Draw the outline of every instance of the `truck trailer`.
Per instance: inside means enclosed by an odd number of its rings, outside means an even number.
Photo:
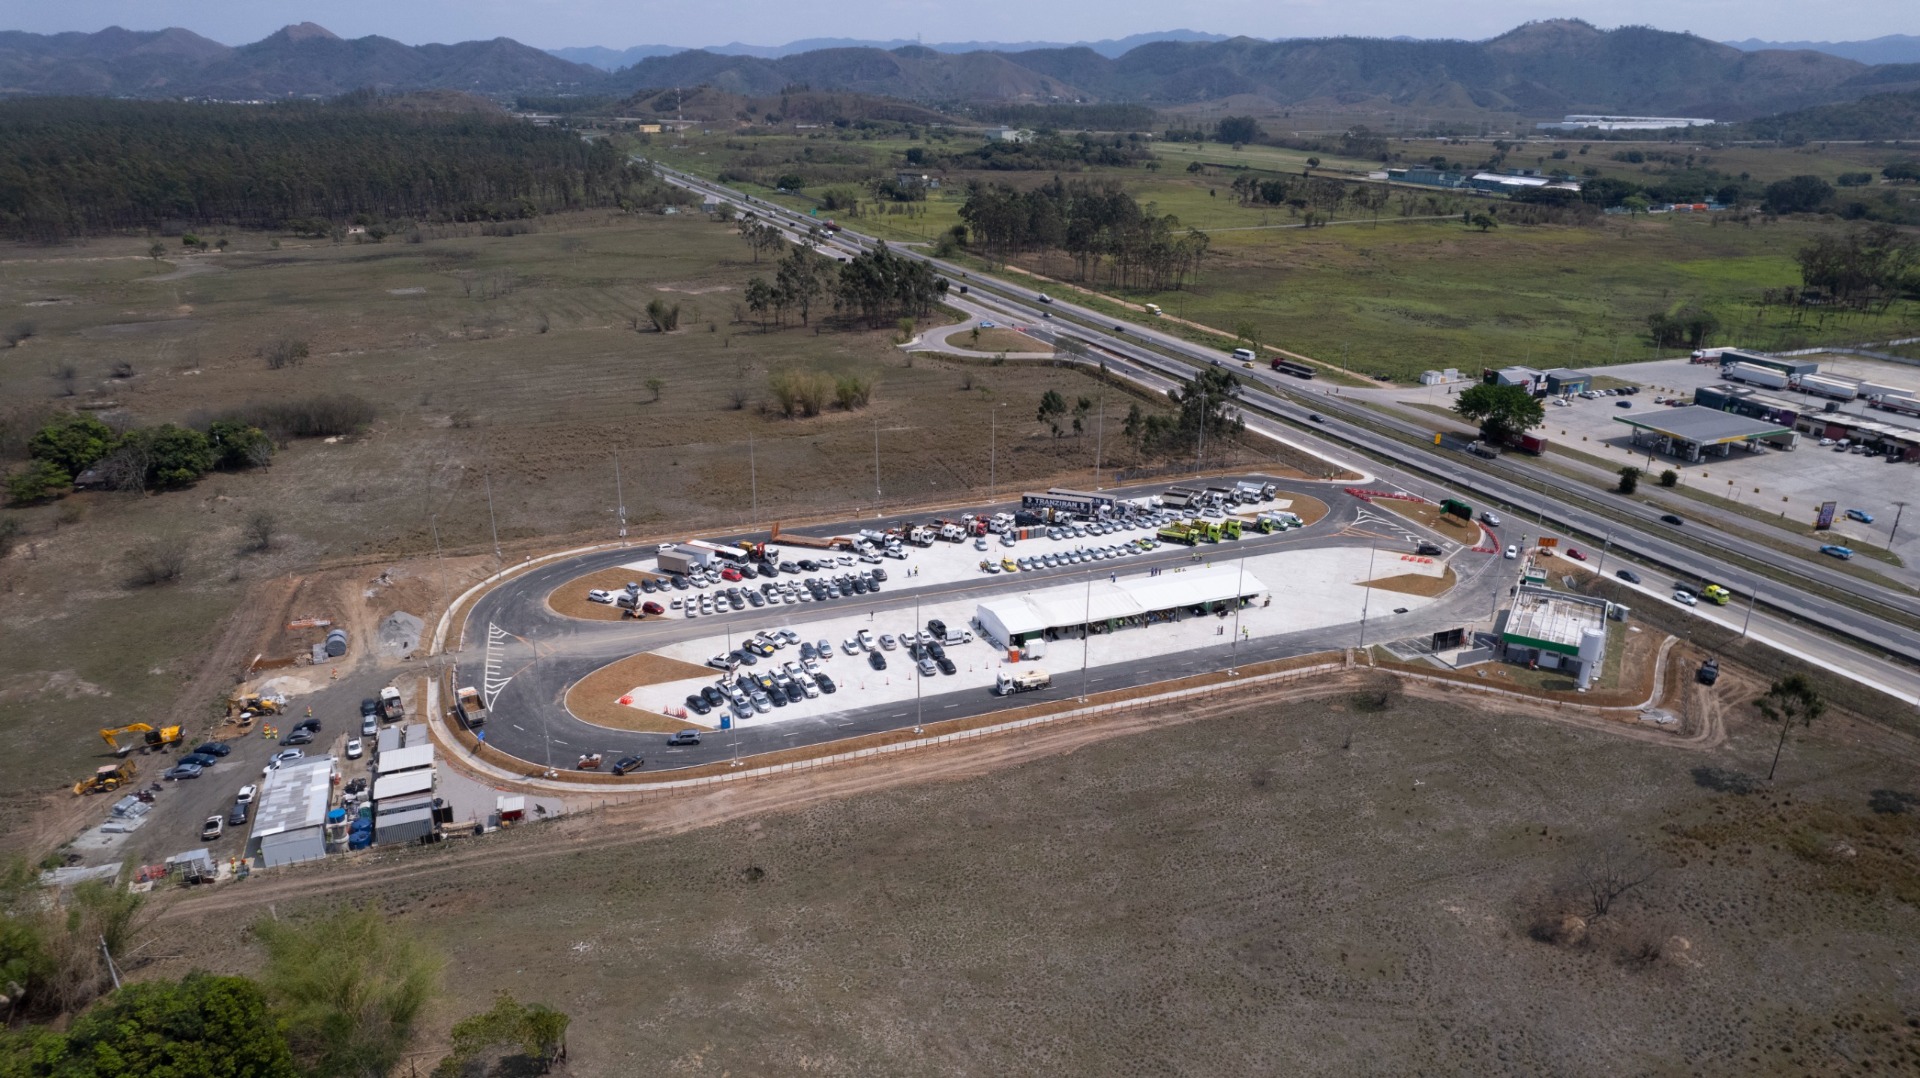
[[[400,693],[396,686],[387,686],[380,690],[379,697],[379,707],[381,718],[389,722],[396,721],[404,717],[405,712]]]
[[[469,729],[477,729],[486,723],[488,709],[480,693],[474,687],[462,687],[457,690],[456,697],[458,716]]]

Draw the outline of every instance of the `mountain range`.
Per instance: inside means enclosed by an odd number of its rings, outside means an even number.
[[[661,45],[638,45],[620,51],[598,46],[551,49],[546,51],[557,57],[612,72],[647,59],[692,51],[773,59],[824,49],[865,48],[888,50],[922,44],[904,39],[883,41],[842,38],[812,38],[775,46],[756,46],[736,42],[725,45],[697,48]],[[1162,41],[1225,41],[1229,36],[1182,29],[1131,35],[1123,38],[1068,43],[1054,42],[956,42],[925,44],[926,48],[945,53],[988,52],[1018,52],[1046,49],[1085,47],[1111,59],[1142,45]]]
[[[309,22],[291,26],[252,44],[232,48],[181,29],[141,32],[113,28],[94,34],[0,33],[0,93],[240,98],[327,96],[365,87],[386,91],[445,88],[499,96],[572,93],[623,96],[650,89],[702,86],[743,95],[777,94],[791,88],[872,94],[923,102],[1123,102],[1174,105],[1236,97],[1250,106],[1332,105],[1495,110],[1538,116],[1600,111],[1702,116],[1733,120],[1920,87],[1920,64],[1872,65],[1811,50],[1744,50],[1691,35],[1631,26],[1605,32],[1576,19],[1535,22],[1481,42],[1366,38],[1154,40],[1109,57],[1092,45],[951,52],[925,46],[839,46],[768,57],[695,50],[644,58],[613,73],[542,52],[509,39],[412,46],[375,35],[346,41]]]
[[[1864,41],[1838,42],[1811,41],[1773,42],[1749,39],[1724,43],[1746,51],[1771,50],[1807,50],[1821,52],[1854,60],[1868,64],[1895,64],[1920,63],[1920,36],[1895,34]]]

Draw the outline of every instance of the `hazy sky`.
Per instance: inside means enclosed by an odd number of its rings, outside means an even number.
[[[1019,0],[886,0],[844,7],[776,0],[728,0],[708,4],[644,5],[618,0],[75,0],[57,4],[16,2],[0,18],[0,28],[38,32],[93,31],[113,24],[136,30],[180,26],[229,45],[254,41],[289,23],[311,20],[346,38],[378,33],[410,44],[507,37],[538,47],[749,44],[772,45],[810,37],[913,38],[934,41],[1094,40],[1175,28],[1268,38],[1337,35],[1485,38],[1535,18],[1580,17],[1601,27],[1641,24],[1723,40],[1858,40],[1896,33],[1920,33],[1920,6],[1912,0],[1857,0],[1814,8],[1781,0],[1618,0],[1604,5],[1583,0],[1467,0],[1446,4],[1409,0],[1221,0],[1191,5],[1149,0],[1033,4]]]

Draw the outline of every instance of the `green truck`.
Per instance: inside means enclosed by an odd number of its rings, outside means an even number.
[[[1159,538],[1166,542],[1190,546],[1194,545],[1200,540],[1194,529],[1189,523],[1175,521],[1161,528],[1158,532]]]

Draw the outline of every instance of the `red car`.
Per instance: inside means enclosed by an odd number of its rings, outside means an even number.
[[[731,582],[736,582],[743,579],[741,572],[736,568],[730,566],[723,569],[721,575],[722,579]]]
[[[659,603],[650,601],[643,604],[642,609],[645,614],[650,615],[661,615],[665,613],[665,609]]]
[[[1565,552],[1567,557],[1583,562],[1587,560],[1587,555],[1578,549],[1569,547]]]

